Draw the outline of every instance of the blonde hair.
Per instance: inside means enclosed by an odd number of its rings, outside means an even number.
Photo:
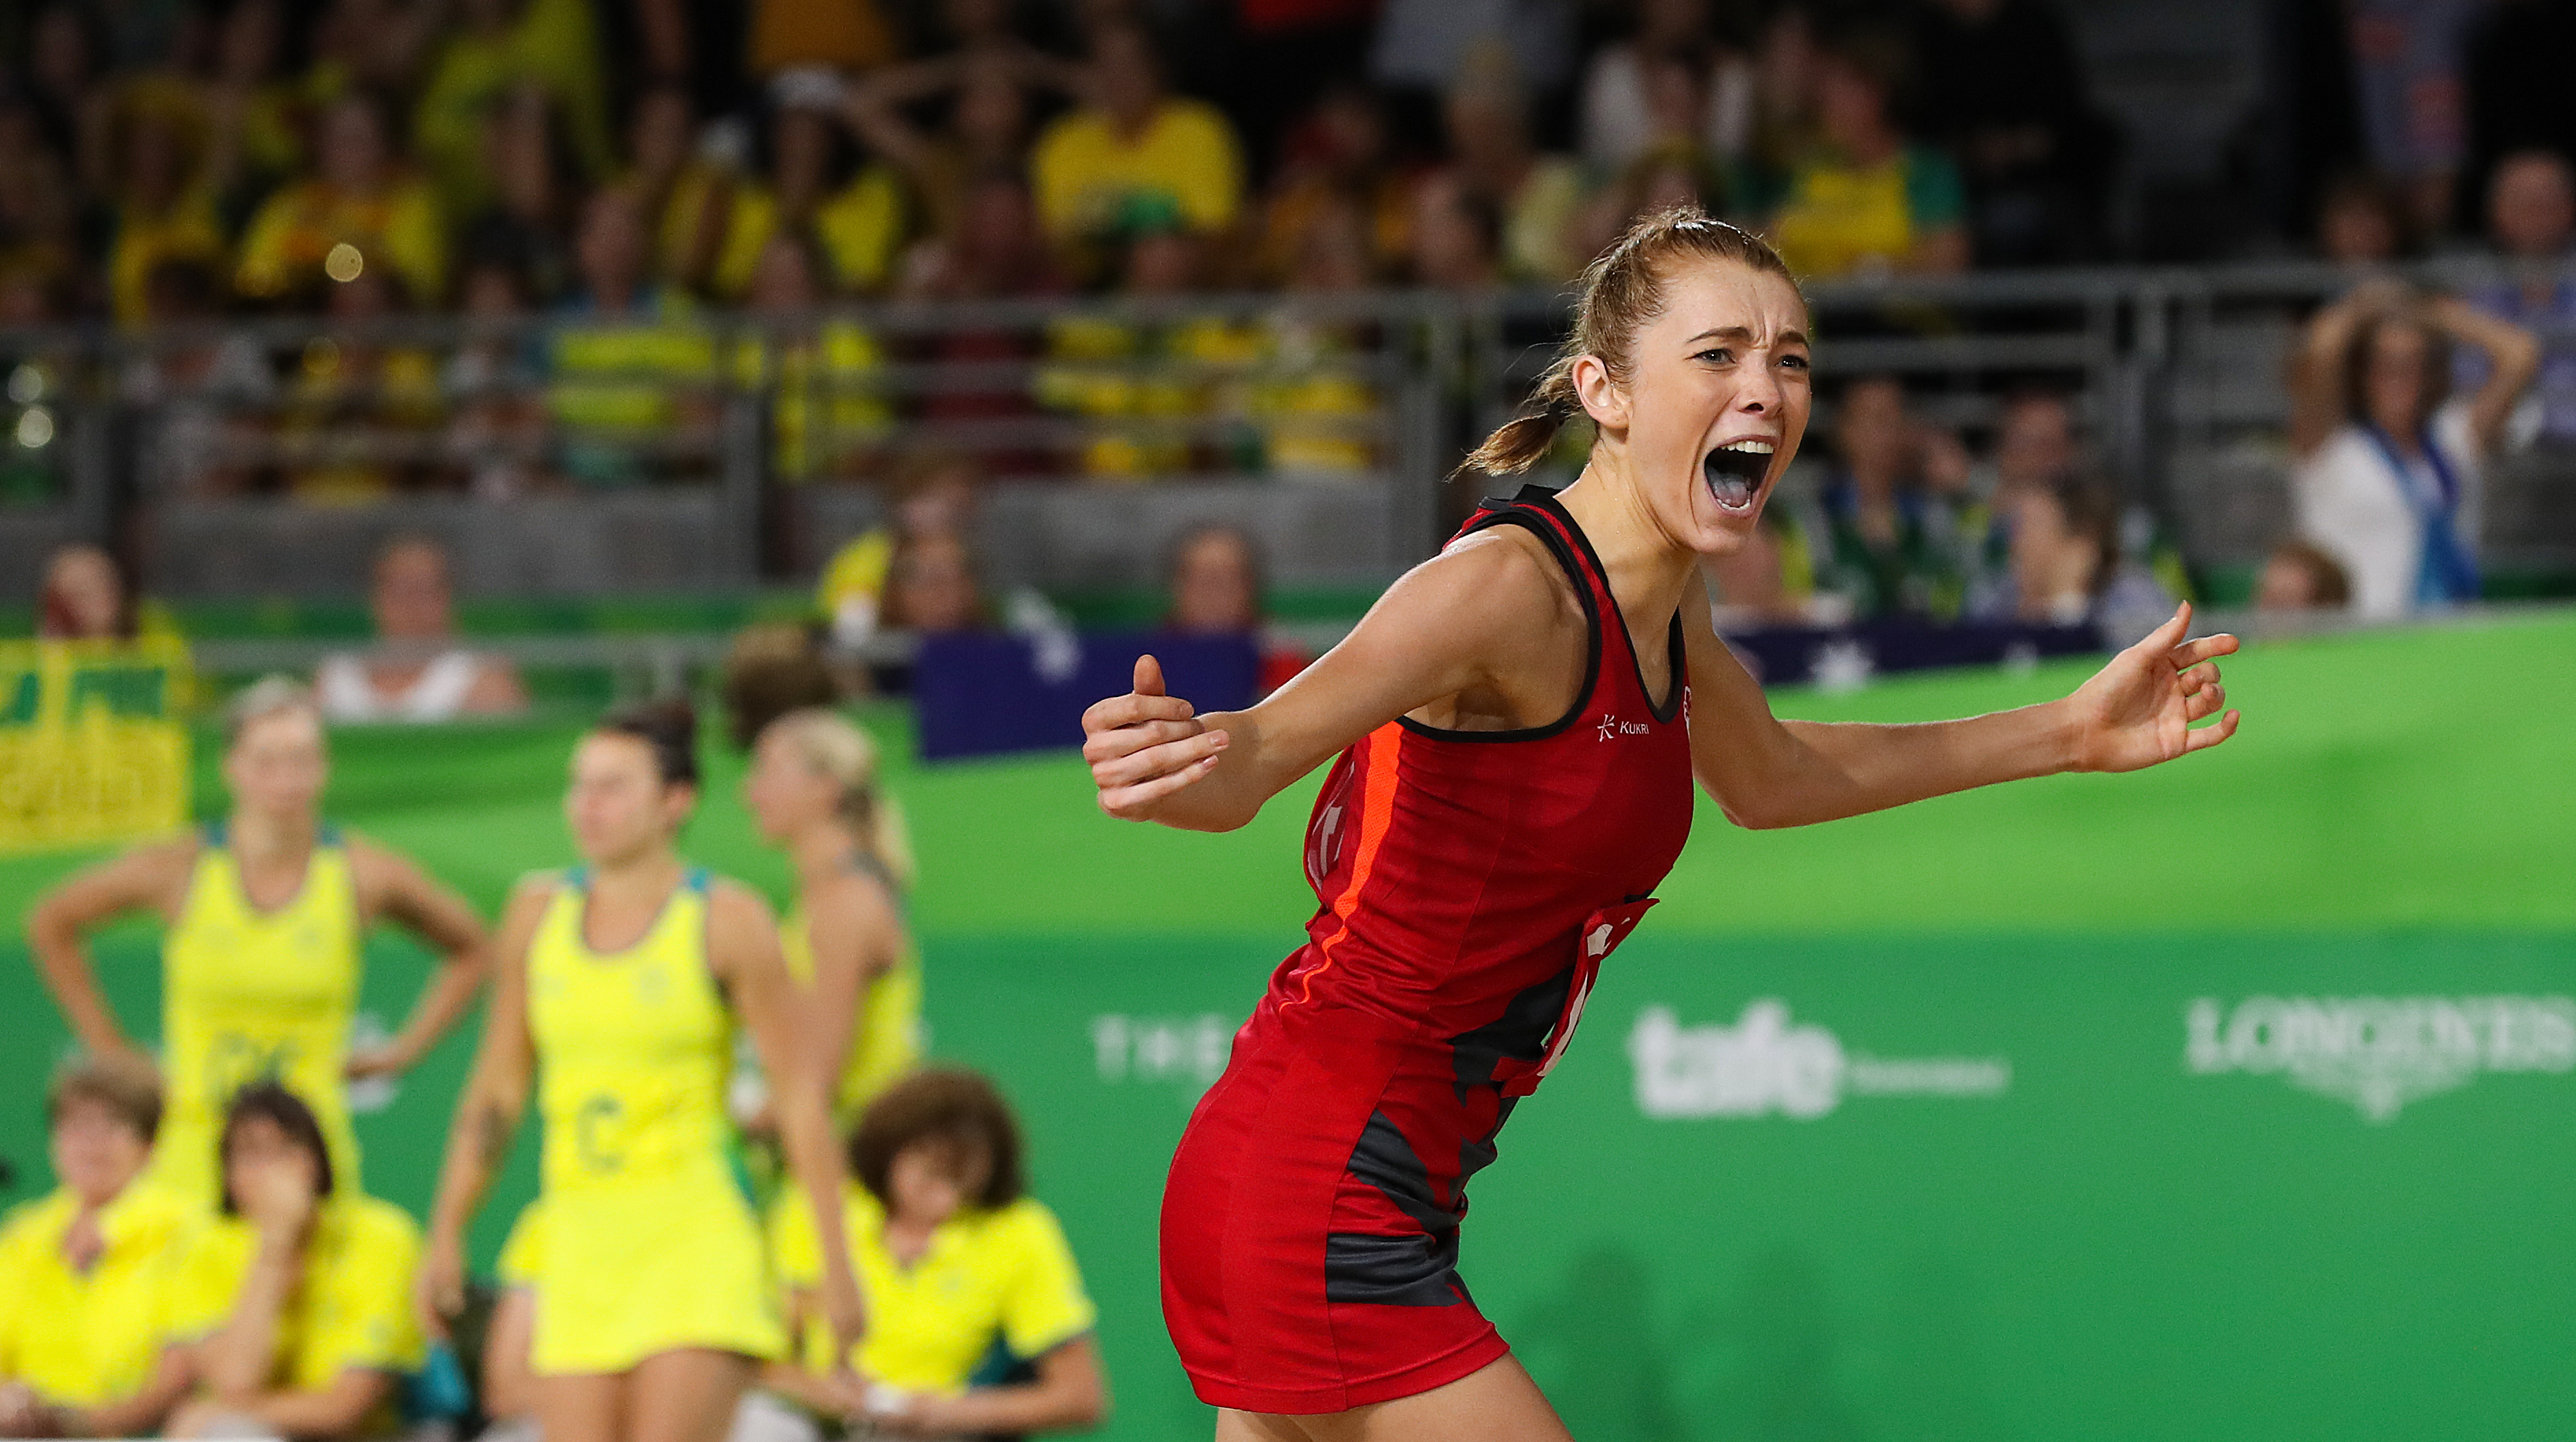
[[[1587,355],[1598,359],[1616,385],[1629,383],[1634,336],[1661,313],[1671,262],[1686,259],[1732,262],[1797,283],[1792,271],[1762,238],[1707,214],[1698,207],[1683,204],[1642,217],[1587,267],[1578,284],[1574,327],[1518,415],[1497,429],[1461,463],[1457,473],[1475,470],[1498,475],[1521,473],[1546,454],[1564,423],[1583,410],[1573,377],[1575,362]]]
[[[910,885],[915,870],[907,831],[899,805],[877,787],[878,749],[867,733],[838,712],[823,707],[804,707],[778,716],[763,733],[780,735],[807,766],[839,787],[838,815],[899,885]]]
[[[285,712],[299,710],[311,713],[318,723],[323,715],[312,687],[284,674],[269,674],[230,699],[224,709],[224,737],[227,750],[239,744],[248,730],[259,722]]]

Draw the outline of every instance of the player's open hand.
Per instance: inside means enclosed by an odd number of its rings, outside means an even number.
[[[1084,713],[1084,757],[1091,767],[1102,809],[1120,819],[1151,820],[1164,799],[1210,774],[1230,739],[1225,731],[1208,729],[1187,701],[1165,694],[1164,678],[1155,658],[1148,654],[1137,659],[1132,692],[1095,703]]]
[[[2217,724],[2194,729],[2194,724],[2221,713],[2226,695],[2215,659],[2239,650],[2238,638],[2225,634],[2186,641],[2192,608],[2185,602],[2163,626],[2116,656],[2066,700],[2075,728],[2074,769],[2113,772],[2137,770],[2222,743],[2237,732],[2240,712],[2226,709]]]

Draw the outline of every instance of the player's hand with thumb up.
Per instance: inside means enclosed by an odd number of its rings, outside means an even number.
[[[1097,702],[1084,713],[1084,757],[1090,765],[1102,810],[1122,819],[1145,821],[1160,819],[1167,799],[1213,773],[1230,739],[1226,730],[1208,728],[1188,701],[1167,695],[1161,669],[1155,657],[1146,654],[1136,661],[1132,692]]]

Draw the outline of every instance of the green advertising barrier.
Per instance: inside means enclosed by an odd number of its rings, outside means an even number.
[[[2138,778],[2061,777],[1795,833],[1740,833],[1707,809],[1658,911],[1606,970],[1569,1057],[1502,1135],[1501,1161],[1477,1180],[1461,1266],[1479,1298],[1585,1439],[2564,1438],[2576,1407],[2576,895],[2566,864],[2576,853],[2576,620],[2267,646],[2229,666],[2247,728],[2229,747]],[[1070,758],[892,770],[915,831],[933,1050],[995,1074],[1027,1118],[1036,1193],[1059,1209],[1100,1304],[1118,1439],[1205,1438],[1210,1427],[1163,1339],[1152,1263],[1162,1172],[1192,1103],[1311,906],[1296,861],[1302,791],[1235,835],[1191,836],[1105,821]],[[491,910],[520,871],[566,860],[558,807],[569,729],[533,726],[337,736],[333,813],[414,854]],[[23,1198],[44,1186],[40,1086],[65,1039],[13,936],[0,940],[0,1144]],[[373,1190],[423,1209],[471,1038],[456,1036],[357,1119]],[[1904,720],[2019,704],[2062,692],[2077,668],[1895,682],[1854,696],[1781,695],[1782,709],[1823,719]],[[708,800],[686,838],[694,855],[779,894],[784,871],[754,844],[732,791],[739,764],[714,757]],[[130,926],[98,945],[112,1000],[139,1035],[156,1031],[152,933]],[[429,967],[416,947],[373,942],[363,1008],[397,1020]],[[534,1182],[532,1126],[475,1235],[484,1262]],[[0,910],[13,918],[75,858],[0,861]],[[201,737],[198,809],[214,799]]]

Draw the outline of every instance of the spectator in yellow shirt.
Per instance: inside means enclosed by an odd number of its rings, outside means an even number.
[[[350,91],[333,100],[320,116],[317,176],[285,187],[261,206],[244,235],[236,286],[249,299],[283,299],[321,268],[337,246],[350,246],[370,263],[391,265],[414,295],[431,299],[444,293],[447,239],[440,207],[427,184],[403,172],[395,160],[382,105],[366,92]]]
[[[562,117],[569,148],[588,180],[606,173],[610,161],[605,82],[600,62],[596,22],[589,0],[466,0],[457,6],[458,23],[432,63],[414,113],[413,150],[440,186],[450,211],[463,215],[496,198],[483,162],[483,116],[511,90],[534,84]]]
[[[196,1239],[184,1264],[175,1321],[190,1336],[199,1392],[172,1420],[171,1436],[277,1436],[328,1439],[382,1436],[394,1429],[397,1379],[423,1362],[426,1347],[409,1304],[422,1241],[418,1225],[397,1207],[360,1193],[338,1190],[319,1124],[309,1106],[282,1085],[260,1082],[235,1094],[222,1136],[223,1216]]]
[[[854,474],[891,435],[892,416],[883,393],[883,356],[872,334],[852,320],[819,316],[825,262],[809,236],[791,229],[774,233],[764,247],[747,301],[762,328],[739,341],[734,358],[737,384],[769,391],[774,465],[779,478],[792,482]]]
[[[1244,166],[1240,145],[1228,121],[1212,105],[1167,93],[1158,57],[1144,28],[1130,21],[1105,25],[1095,30],[1084,103],[1048,125],[1036,144],[1031,171],[1042,224],[1059,244],[1095,241],[1129,228],[1138,210],[1177,213],[1192,232],[1213,232],[1235,224],[1242,202]]]
[[[815,1301],[821,1256],[810,1214],[794,1194],[783,1200],[773,1230],[775,1269],[788,1290],[798,1357],[764,1368],[763,1386],[814,1416],[910,1435],[1024,1434],[1090,1430],[1107,1417],[1108,1393],[1093,1333],[1097,1315],[1058,1221],[1046,1206],[1023,1195],[1020,1134],[1007,1103],[989,1081],[972,1072],[941,1068],[922,1071],[882,1092],[863,1114],[850,1144],[854,1183],[844,1210],[851,1252],[869,1301],[869,1330],[848,1359],[837,1358]],[[988,1376],[997,1347],[1005,1360]],[[860,1383],[838,1364],[854,1364]]]
[[[82,1061],[59,1073],[49,1094],[50,1157],[59,1185],[54,1194],[14,1209],[0,1226],[0,1416],[0,1436],[135,1436],[154,1432],[189,1384],[186,1357],[169,1345],[178,1267],[199,1222],[197,1213],[163,1189],[134,1185],[148,1158],[161,1110],[159,1081],[148,1064],[132,1058],[102,1057]]]
[[[1147,480],[1199,469],[1258,470],[1263,437],[1249,422],[1251,372],[1261,356],[1265,341],[1258,328],[1215,316],[1186,316],[1155,324],[1132,325],[1086,313],[1057,320],[1048,331],[1051,362],[1036,375],[1035,392],[1042,404],[1091,420],[1077,454],[1082,473],[1106,480]],[[1127,247],[1121,295],[1167,298],[1193,290],[1199,271],[1202,242],[1169,217],[1142,226]]]
[[[557,429],[556,464],[581,485],[614,486],[641,483],[656,474],[645,451],[664,443],[707,439],[716,415],[717,350],[713,335],[695,319],[685,297],[649,283],[649,243],[640,206],[632,190],[610,186],[594,194],[585,207],[575,246],[575,261],[583,286],[548,342],[547,408]]]
[[[170,259],[223,260],[228,247],[214,197],[206,179],[204,119],[190,95],[174,86],[140,83],[128,91],[116,109],[114,127],[119,176],[113,239],[107,260],[113,317],[124,326],[140,325],[145,313],[145,281],[155,265]]]

